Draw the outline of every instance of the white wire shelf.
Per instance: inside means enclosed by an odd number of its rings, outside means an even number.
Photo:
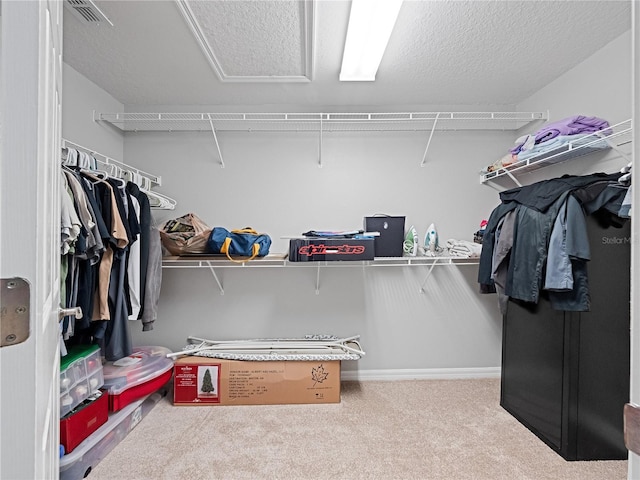
[[[169,256],[163,257],[163,268],[236,268],[283,267],[337,267],[370,266],[375,267],[425,265],[429,266],[435,263],[439,265],[467,264],[472,265],[478,264],[479,258],[451,257],[447,256],[401,257],[378,257],[373,260],[347,261],[325,261],[293,262],[288,260],[285,254],[275,254],[239,263],[229,261],[225,255],[179,256]]]
[[[581,156],[613,149],[631,163],[630,148],[624,148],[632,143],[632,121],[630,119],[614,125],[604,131],[609,133],[597,132],[553,149],[531,158],[516,162],[506,167],[503,167],[491,172],[484,172],[480,174],[480,182],[485,183],[496,180],[506,176],[519,186],[522,186],[515,176],[532,172],[539,169],[574,159]]]
[[[436,124],[438,129],[485,129],[514,130],[522,127],[534,121],[547,119],[547,112],[396,112],[392,113],[96,113],[93,120],[108,122],[123,131],[209,131],[213,128],[217,131],[307,131],[318,132],[347,131],[430,131]]]
[[[100,113],[94,112],[94,121],[108,123],[125,132],[172,132],[195,131],[210,132],[213,136],[217,151],[217,159],[223,169],[225,164],[218,136],[218,132],[314,132],[318,134],[318,166],[322,167],[322,146],[324,133],[336,132],[429,132],[426,148],[420,165],[425,166],[428,150],[435,130],[516,130],[535,121],[545,121],[549,115],[544,112],[404,112],[382,113]]]
[[[209,268],[218,286],[221,295],[224,295],[224,289],[221,281],[216,272],[220,268],[271,268],[278,267],[301,268],[316,268],[316,294],[319,294],[320,286],[320,271],[325,268],[356,267],[364,268],[369,267],[419,266],[428,267],[427,273],[420,286],[419,292],[424,294],[424,287],[433,270],[436,265],[479,265],[479,258],[470,258],[445,256],[399,257],[378,257],[373,260],[357,261],[330,261],[292,262],[288,260],[286,254],[277,253],[240,263],[231,262],[222,255],[180,256],[169,256],[163,258],[162,269],[182,269]]]

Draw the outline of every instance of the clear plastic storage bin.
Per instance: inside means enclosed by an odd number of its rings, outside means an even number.
[[[153,408],[167,393],[167,389],[163,389],[146,396],[128,405],[118,412],[110,415],[106,423],[93,433],[81,443],[70,453],[60,458],[59,469],[60,473],[59,480],[80,480],[88,476],[92,469],[125,438],[128,434]]]
[[[166,356],[172,350],[159,346],[140,346],[133,348],[133,354],[113,362],[105,362],[104,367],[104,389],[108,390],[110,411],[117,411],[135,400],[157,390],[166,384],[172,378],[174,361]]]
[[[60,417],[64,416],[70,412],[85,400],[94,392],[103,386],[104,382],[103,371],[100,355],[100,351],[98,345],[89,345],[87,346],[76,346],[69,349],[68,354],[61,359],[60,374]]]

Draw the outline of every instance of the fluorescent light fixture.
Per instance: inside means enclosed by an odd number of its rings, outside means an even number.
[[[385,50],[402,4],[402,0],[352,0],[346,41],[339,81],[374,81],[376,73]]]

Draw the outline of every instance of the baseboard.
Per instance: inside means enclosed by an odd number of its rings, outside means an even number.
[[[397,369],[375,370],[342,370],[341,375],[341,380],[350,381],[382,381],[405,380],[444,379],[496,378],[500,378],[501,371],[500,367],[483,367],[479,368],[450,368],[428,369]]]

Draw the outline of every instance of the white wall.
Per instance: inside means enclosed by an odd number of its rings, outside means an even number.
[[[62,124],[62,138],[96,151],[103,155],[119,160],[123,159],[123,139],[120,131],[102,123],[93,122],[93,111],[116,113],[124,111],[124,106],[113,97],[68,65],[63,63],[63,93]]]
[[[428,137],[427,133],[336,133],[324,135],[322,169],[317,164],[317,135],[306,133],[221,133],[219,138],[226,166],[220,168],[211,132],[131,133],[125,138],[125,158],[144,169],[163,176],[162,192],[179,200],[178,210],[155,213],[157,223],[193,211],[209,225],[235,228],[250,226],[273,236],[272,252],[287,252],[288,240],[279,237],[299,234],[310,229],[349,229],[361,227],[364,216],[379,213],[407,216],[407,226],[414,223],[423,238],[429,223],[436,222],[442,242],[449,238],[471,240],[482,219],[486,218],[497,203],[496,191],[479,184],[478,173],[484,164],[492,162],[514,133],[451,131],[435,133],[425,167],[420,166]],[[154,332],[134,332],[134,341],[166,345],[175,350],[183,346],[188,335],[217,339],[289,337],[319,332],[344,336],[360,334],[367,356],[357,363],[346,363],[344,368],[371,371],[394,369],[416,370],[449,368],[497,370],[500,360],[500,323],[495,297],[477,295],[477,266],[437,267],[425,286],[426,294],[418,291],[427,273],[428,267],[323,268],[320,273],[320,294],[315,293],[316,272],[315,268],[221,269],[225,295],[221,295],[209,270],[165,270],[159,317]]]
[[[530,109],[549,109],[550,120],[558,120],[575,114],[594,115],[607,119],[611,123],[616,123],[630,118],[632,113],[631,92],[632,65],[631,58],[632,37],[630,29],[584,61],[548,85],[517,105],[516,111],[526,111]]]

